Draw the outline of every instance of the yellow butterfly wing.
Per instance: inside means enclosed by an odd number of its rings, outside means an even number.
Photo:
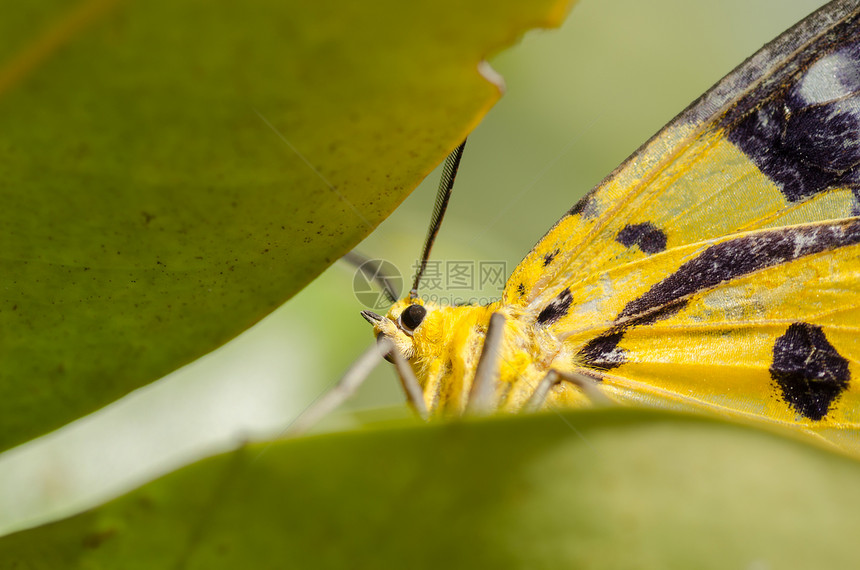
[[[600,378],[604,390],[617,400],[712,409],[804,426],[835,441],[860,423],[860,364],[860,205],[860,1],[833,1],[766,46],[687,109],[582,200],[550,230],[512,274],[504,290],[503,305],[518,306],[540,327],[565,340],[565,349],[552,364],[560,370],[585,370]]]

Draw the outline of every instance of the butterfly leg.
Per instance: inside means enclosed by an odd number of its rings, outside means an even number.
[[[467,414],[487,414],[493,410],[496,387],[498,381],[500,364],[499,359],[499,350],[502,342],[505,318],[501,313],[493,313],[490,318],[484,343],[479,359],[475,375],[468,398],[466,409]]]
[[[396,371],[408,401],[420,418],[425,421],[429,419],[429,414],[424,399],[424,393],[420,386],[413,370],[400,351],[396,349],[392,348],[389,354],[392,358],[394,362]]]
[[[418,413],[423,419],[427,419],[427,413],[420,388],[414,374],[403,356],[395,349],[392,340],[383,337],[380,341],[364,352],[346,372],[334,387],[330,389],[303,411],[287,430],[286,434],[292,436],[298,435],[304,432],[352,396],[367,378],[372,370],[382,361],[386,354],[391,354],[409,400]],[[408,369],[408,375],[404,372]]]
[[[562,372],[551,368],[540,382],[528,400],[523,406],[522,411],[527,412],[533,412],[539,410],[546,400],[551,389],[557,384],[563,381],[569,382],[580,388],[587,398],[596,406],[608,405],[612,403],[597,387],[596,379],[586,374],[579,372]]]

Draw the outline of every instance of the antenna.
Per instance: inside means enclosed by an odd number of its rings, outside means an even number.
[[[419,284],[425,270],[429,255],[438,232],[447,207],[466,142],[465,140],[453,151],[448,156],[445,161],[431,221],[421,257],[421,262],[409,294],[409,299],[416,299]]]

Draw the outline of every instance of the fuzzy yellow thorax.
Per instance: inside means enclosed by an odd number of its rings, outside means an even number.
[[[485,338],[490,317],[495,312],[502,312],[506,318],[502,342],[497,355],[491,356],[499,361],[499,376],[495,391],[495,407],[500,410],[516,411],[521,408],[548,370],[552,355],[557,354],[561,346],[557,339],[535,327],[527,325],[523,315],[514,313],[512,307],[503,307],[499,302],[486,305],[444,306],[418,299],[404,299],[393,305],[386,316],[374,325],[376,335],[384,334],[394,342],[396,347],[408,360],[423,391],[426,406],[432,415],[461,415],[465,410]],[[414,304],[422,305],[427,312],[420,325],[411,331],[401,323],[401,315],[406,308]],[[550,399],[556,400],[563,390]],[[571,400],[568,394],[564,399]]]

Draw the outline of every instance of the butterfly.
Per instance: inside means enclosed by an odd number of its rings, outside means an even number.
[[[385,316],[363,311],[388,358],[395,363],[412,406],[424,417],[561,407],[584,407],[603,402],[702,411],[790,427],[844,449],[860,451],[860,121],[860,1],[836,0],[815,12],[756,53],[687,108],[567,212],[534,247],[508,278],[500,301],[486,305],[442,306],[419,297],[420,269],[409,295],[393,305]],[[463,150],[462,144],[448,159],[422,261],[422,270],[439,226]],[[362,372],[345,376],[343,385],[355,384]]]

